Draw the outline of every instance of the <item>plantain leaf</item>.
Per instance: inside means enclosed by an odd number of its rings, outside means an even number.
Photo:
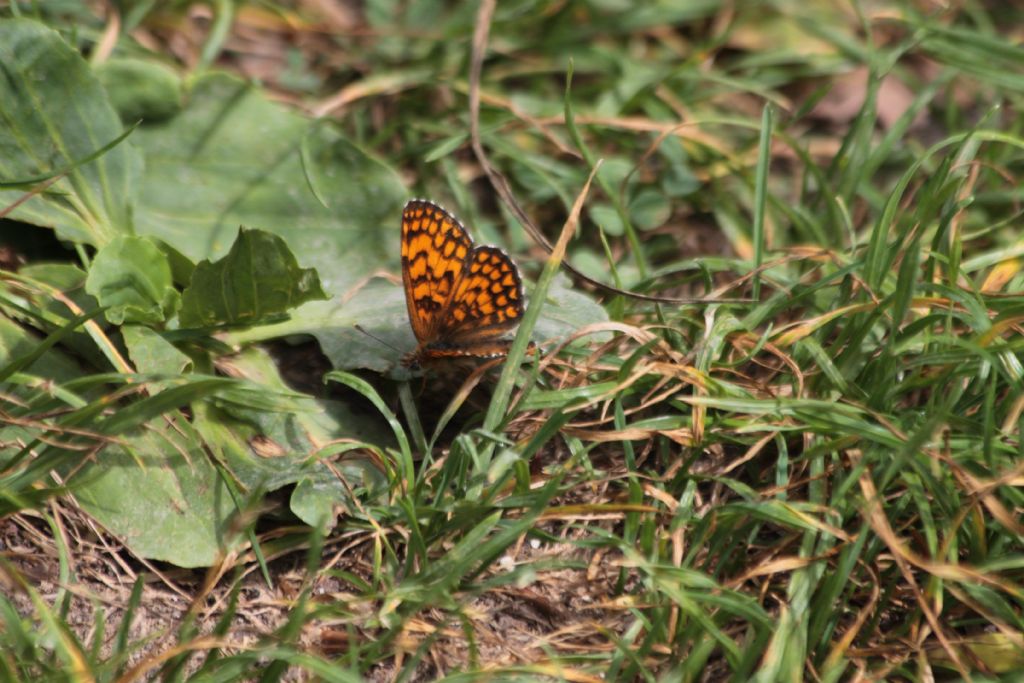
[[[322,290],[317,272],[313,269],[300,268],[294,256],[280,237],[261,230],[248,230],[243,228],[227,256],[213,263],[205,259],[196,266],[189,285],[183,292],[180,319],[184,327],[196,327],[220,324],[239,324],[254,323],[280,313],[307,301],[329,298]]]
[[[142,125],[132,137],[145,152],[147,166],[135,215],[139,233],[154,235],[195,262],[220,258],[228,252],[240,225],[267,230],[283,237],[300,262],[317,269],[328,292],[338,294],[376,270],[398,261],[391,232],[382,232],[382,226],[394,226],[407,194],[396,172],[358,148],[330,124],[314,122],[298,113],[268,100],[259,88],[223,74],[212,74],[198,78],[187,95],[187,105],[178,115],[159,125]]]
[[[60,238],[102,246],[119,234],[132,230],[131,210],[134,193],[133,179],[142,172],[141,156],[130,144],[123,140],[94,159],[86,161],[125,134],[122,123],[88,64],[54,31],[37,22],[26,19],[0,20],[0,183],[8,186],[66,175],[13,210],[9,217],[56,229]],[[0,189],[0,208],[5,208],[24,198],[25,189]]]
[[[167,561],[183,567],[208,566],[215,561],[219,553],[236,545],[241,539],[232,533],[230,519],[235,510],[231,497],[210,460],[202,441],[188,420],[174,411],[147,424],[146,428],[119,435],[117,444],[102,450],[102,456],[81,471],[71,482],[81,505],[108,529],[117,534],[133,552],[143,557]]]
[[[336,369],[363,368],[381,372],[397,369],[403,354],[413,350],[417,344],[409,322],[404,292],[401,287],[383,280],[374,280],[356,290],[330,300],[305,304],[289,320],[230,333],[227,338],[230,343],[240,344],[299,334],[312,334]],[[564,339],[584,325],[608,321],[607,312],[586,295],[573,289],[568,278],[557,276],[550,290],[531,338],[538,344],[549,344]]]

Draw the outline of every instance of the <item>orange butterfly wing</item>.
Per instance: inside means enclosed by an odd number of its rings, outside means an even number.
[[[418,342],[418,348],[404,360],[407,365],[415,365],[420,361],[462,356],[479,357],[499,357],[507,351],[508,344],[497,339],[513,328],[522,317],[524,306],[521,278],[515,265],[507,254],[494,246],[475,247],[466,230],[456,218],[440,206],[424,200],[411,200],[404,208],[402,222],[402,273],[410,322]]]

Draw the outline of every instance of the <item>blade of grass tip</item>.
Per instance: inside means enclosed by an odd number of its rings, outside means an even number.
[[[94,615],[92,627],[92,636],[87,656],[88,660],[92,662],[99,662],[102,658],[102,649],[106,636],[107,627],[106,626],[107,621],[106,612],[102,606],[96,606],[94,609]],[[66,615],[61,618],[66,621]]]
[[[326,374],[323,378],[325,382],[333,380],[345,385],[361,394],[373,404],[388,423],[396,437],[400,452],[399,465],[401,475],[404,479],[407,493],[415,489],[415,469],[408,439],[396,416],[386,405],[374,388],[362,379],[344,371],[337,370]]]
[[[968,138],[980,133],[972,129],[966,133],[957,133],[936,143],[917,157],[891,189],[881,212],[870,233],[864,256],[864,277],[870,291],[878,291],[885,277],[890,273],[892,261],[900,254],[900,250],[891,248],[888,238],[894,231],[892,229],[908,188],[922,166],[940,151],[949,146],[961,143]],[[989,141],[996,141],[980,134],[978,139]]]
[[[603,160],[599,160],[593,167],[587,180],[580,192],[564,225],[559,239],[546,262],[538,281],[530,294],[530,300],[518,332],[509,352],[508,357],[497,385],[483,424],[484,431],[495,432],[505,416],[516,374],[523,358],[533,329],[538,319],[549,288],[564,258],[568,243],[575,232],[584,201],[589,191],[590,186]],[[485,464],[489,459],[493,446],[489,446],[484,459]]]
[[[58,579],[60,587],[52,603],[62,621],[66,621],[71,605],[71,594],[66,587],[72,585],[71,551],[68,545],[61,520],[59,506],[51,504],[52,515],[43,513],[43,517],[50,528],[59,561],[59,572]]]
[[[214,20],[207,40],[203,46],[200,57],[199,65],[200,71],[209,68],[220,52],[229,33],[235,13],[235,3],[231,0],[214,0]]]
[[[145,574],[140,573],[135,581],[120,625],[117,631],[111,657],[120,660],[115,672],[115,677],[120,676],[128,662],[128,646],[131,626],[140,604],[145,581]]]
[[[245,519],[251,511],[255,510],[259,505],[264,493],[258,488],[254,491],[244,500],[231,473],[219,462],[215,462],[216,471],[227,489],[240,519]],[[264,554],[255,530],[255,524],[258,515],[251,515],[251,520],[246,522],[244,532],[249,542],[267,586],[273,590],[274,585],[269,573],[269,568]]]
[[[122,17],[122,34],[128,34],[132,33],[153,9],[156,4],[157,0],[138,0],[140,1],[130,4]]]
[[[417,449],[426,457],[431,453],[433,442],[428,443],[420,421],[412,391],[408,382],[401,382],[398,388],[399,403],[405,416],[411,438]]]
[[[755,252],[753,266],[755,273],[752,283],[752,297],[756,302],[760,297],[761,284],[760,269],[763,263],[765,240],[764,225],[767,200],[767,182],[770,164],[772,135],[774,124],[774,108],[770,103],[766,103],[762,113],[759,152],[755,178],[755,191],[753,233],[752,239]]]
[[[998,381],[996,373],[992,373],[985,391],[983,402],[983,423],[982,460],[994,471],[998,465],[994,458],[993,439],[998,430],[996,423],[995,406]]]

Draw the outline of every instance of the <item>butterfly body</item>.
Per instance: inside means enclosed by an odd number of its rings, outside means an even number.
[[[415,199],[408,202],[403,210],[401,243],[402,275],[410,322],[418,344],[416,349],[403,358],[403,365],[410,367],[451,359],[491,359],[505,356],[510,343],[502,338],[520,322],[525,308],[521,277],[510,257],[494,246],[475,246],[467,231],[453,215],[438,205],[426,200]]]

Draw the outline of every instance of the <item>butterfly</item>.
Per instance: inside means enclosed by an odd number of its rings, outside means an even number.
[[[506,253],[494,246],[475,246],[467,231],[457,218],[440,206],[427,200],[413,199],[405,205],[402,217],[401,252],[403,282],[410,322],[418,343],[417,348],[403,358],[403,366],[414,367],[441,360],[463,358],[486,359],[500,358],[507,354],[510,342],[500,338],[520,323],[524,310],[523,286],[517,267]]]

